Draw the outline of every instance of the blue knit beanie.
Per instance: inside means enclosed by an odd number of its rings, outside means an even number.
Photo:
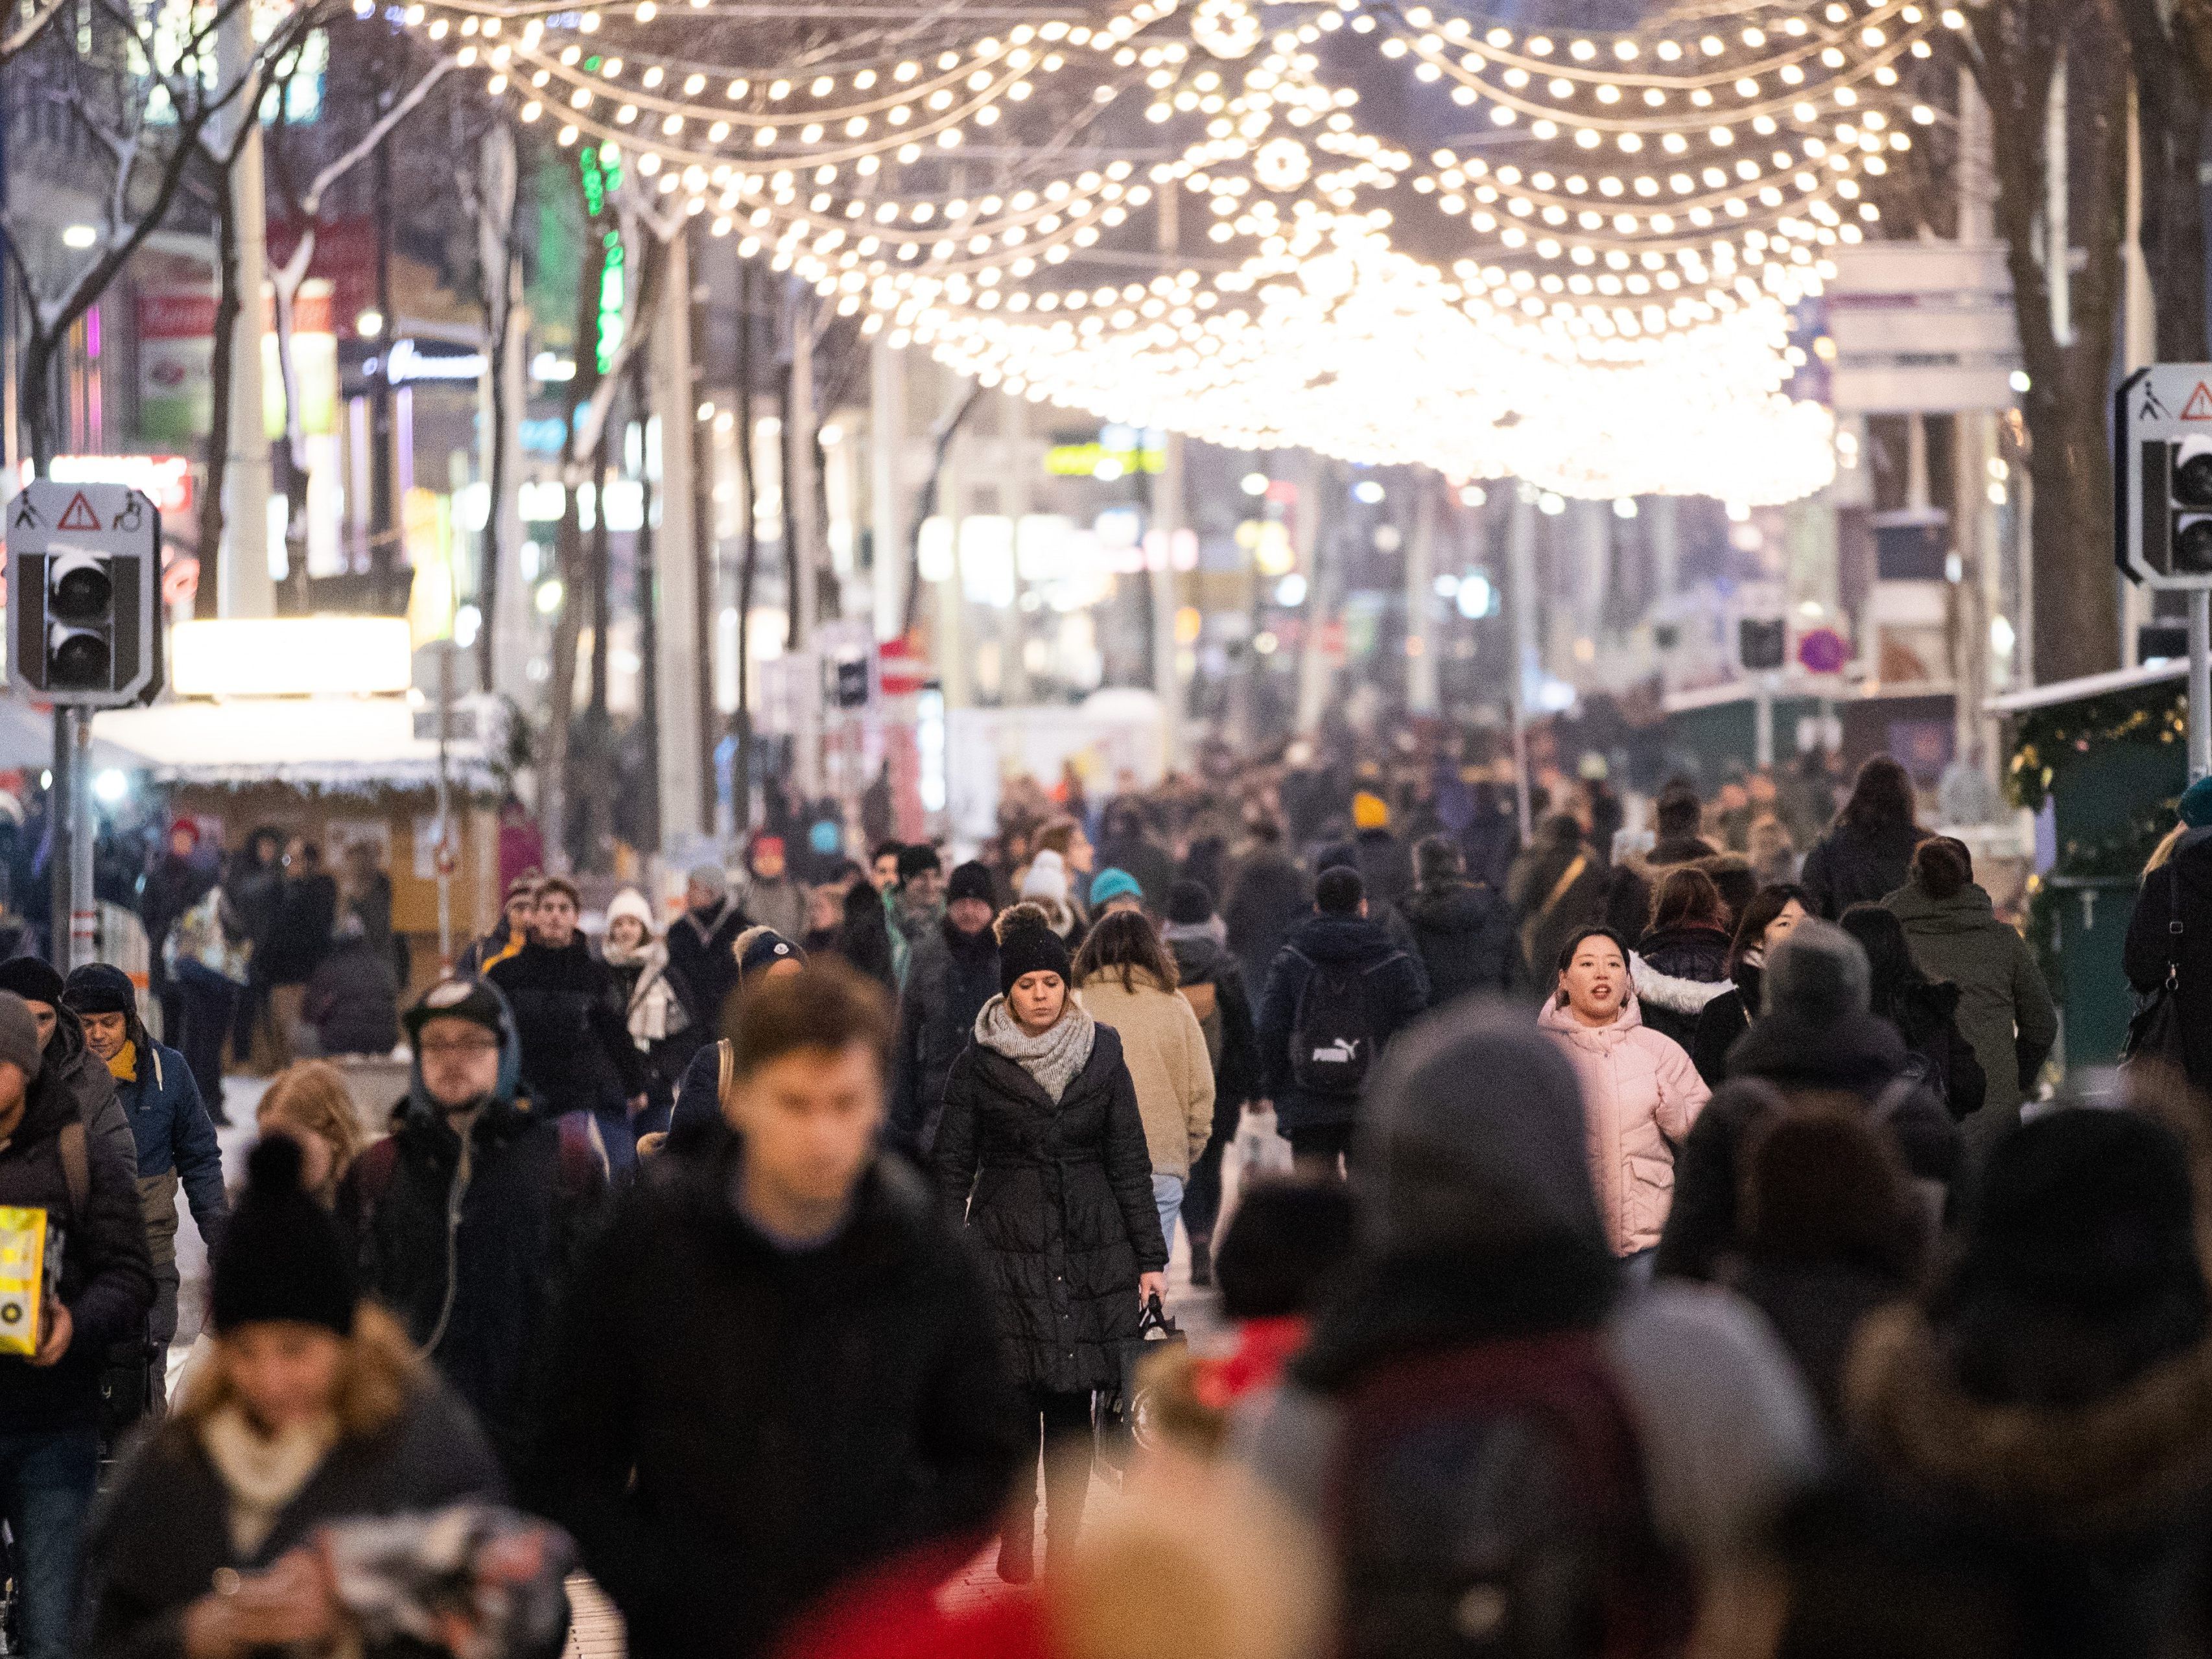
[[[2194,781],[2180,797],[2178,810],[2180,821],[2191,829],[2202,829],[2212,824],[2212,775]]]

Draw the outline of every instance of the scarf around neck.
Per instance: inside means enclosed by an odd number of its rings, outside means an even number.
[[[1096,1040],[1096,1021],[1070,994],[1060,1018],[1044,1032],[1031,1036],[1015,1020],[1003,994],[994,996],[979,1012],[973,1033],[977,1043],[1012,1060],[1029,1073],[1055,1106],[1060,1103],[1066,1090],[1088,1061]]]
[[[284,1509],[298,1498],[337,1440],[337,1422],[329,1415],[292,1425],[273,1438],[258,1434],[236,1405],[227,1405],[212,1413],[201,1425],[199,1440],[229,1496],[228,1522],[232,1545],[241,1559],[252,1558],[266,1540]]]

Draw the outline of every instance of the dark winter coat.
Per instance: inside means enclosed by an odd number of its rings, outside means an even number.
[[[1963,1119],[1981,1109],[1986,1098],[1986,1077],[1972,1047],[1958,1027],[1955,1017],[1962,998],[1958,987],[1944,982],[1922,980],[1898,987],[1875,1012],[1898,1029],[1915,1066],[1955,1119]]]
[[[228,1490],[193,1433],[179,1423],[164,1424],[139,1442],[95,1513],[84,1549],[82,1624],[76,1651],[86,1659],[184,1659],[182,1616],[221,1571],[260,1571],[289,1553],[312,1545],[318,1528],[341,1521],[419,1514],[464,1503],[503,1501],[503,1483],[483,1437],[461,1401],[433,1381],[416,1393],[395,1419],[375,1433],[338,1442],[252,1555],[240,1554],[230,1542]],[[398,1654],[380,1647],[372,1655]]]
[[[876,981],[895,997],[899,992],[896,968],[897,955],[892,941],[889,915],[881,895],[864,880],[848,891],[843,910],[844,921],[837,947],[838,953],[857,971]]]
[[[1916,1308],[1895,1305],[1868,1318],[1855,1341],[1845,1401],[1856,1457],[1840,1485],[1802,1512],[1784,1539],[1792,1589],[1780,1655],[2003,1655],[2008,1659],[2074,1659],[2083,1655],[2179,1656],[2203,1652],[2212,1520],[2212,1341],[2201,1341],[2088,1398],[2022,1395],[1960,1374],[1949,1317],[1934,1324]],[[2051,1376],[2080,1372],[2079,1334],[2052,1346]]]
[[[975,934],[965,934],[945,918],[912,951],[901,996],[890,1073],[889,1123],[895,1142],[926,1159],[934,1141],[943,1104],[945,1078],[970,1041],[977,1014],[999,990],[997,942],[988,926]]]
[[[1356,861],[1371,909],[1379,914],[1386,906],[1397,904],[1415,886],[1415,874],[1410,853],[1403,842],[1387,828],[1372,828],[1358,830],[1352,843]]]
[[[1248,987],[1263,987],[1271,965],[1291,929],[1311,912],[1312,881],[1295,863],[1280,853],[1265,846],[1249,854],[1239,865],[1219,911],[1226,930],[1226,947],[1237,958]]]
[[[672,1012],[671,1024],[681,1024],[681,1028],[638,1050],[643,1057],[649,1091],[657,1104],[667,1102],[697,1050],[714,1036],[690,1022],[693,996],[679,972],[664,962],[659,971],[678,1005]],[[601,960],[613,981],[617,994],[627,1013],[635,1001],[647,964],[642,952],[621,963],[603,955]]]
[[[1297,1086],[1291,1051],[1292,1033],[1299,1024],[1300,1006],[1317,964],[1363,974],[1379,1049],[1429,1006],[1426,975],[1418,958],[1395,946],[1377,922],[1358,916],[1312,915],[1293,929],[1270,968],[1256,1017],[1256,1032],[1268,1088],[1282,1132],[1355,1121],[1358,1103],[1355,1097],[1311,1093]],[[1369,1075],[1381,1057],[1370,1056]]]
[[[1569,934],[1577,927],[1601,919],[1607,892],[1608,873],[1595,852],[1577,839],[1571,842],[1540,842],[1528,848],[1516,859],[1506,891],[1513,911],[1527,982],[1547,988],[1555,982],[1558,969],[1557,960]],[[1582,866],[1562,891],[1559,885],[1579,858]]]
[[[1842,1424],[1844,1376],[1853,1340],[1865,1317],[1880,1307],[1910,1298],[1916,1287],[1904,1276],[1850,1262],[1777,1256],[1738,1262],[1724,1275],[1730,1288],[1761,1310],[1790,1355],[1831,1426]]]
[[[44,1068],[27,1091],[24,1112],[15,1131],[0,1146],[0,1206],[44,1209],[65,1233],[58,1295],[74,1325],[70,1347],[56,1365],[37,1369],[18,1356],[0,1357],[0,1434],[94,1425],[100,1417],[100,1374],[105,1353],[113,1344],[140,1340],[155,1290],[136,1172],[106,1137],[91,1133],[76,1094],[53,1072]],[[73,1126],[83,1133],[88,1182],[82,1210],[72,1202],[61,1140],[64,1129]]]
[[[576,1137],[524,1101],[486,1104],[471,1127],[469,1174],[460,1176],[460,1139],[445,1117],[425,1101],[410,1099],[397,1110],[388,1151],[374,1146],[347,1172],[340,1198],[339,1213],[359,1218],[358,1249],[362,1286],[397,1316],[419,1347],[439,1337],[428,1357],[476,1413],[504,1460],[521,1455],[530,1431],[530,1387],[559,1295],[582,1242],[599,1217],[605,1192],[602,1167],[575,1157]]]
[[[159,983],[164,979],[163,945],[176,921],[207,895],[217,879],[213,866],[197,859],[179,859],[166,849],[161,860],[147,875],[140,895],[140,915],[147,933],[151,971]]]
[[[1711,877],[1734,909],[1756,886],[1746,859],[1732,853],[1714,851],[1702,838],[1686,837],[1660,842],[1645,854],[1625,858],[1607,871],[1602,921],[1628,939],[1637,941],[1649,928],[1656,888],[1673,870],[1686,866],[1696,868]]]
[[[1147,835],[1110,838],[1096,848],[1094,869],[1121,868],[1139,883],[1145,908],[1155,915],[1164,914],[1178,871],[1173,853]],[[1087,891],[1077,896],[1087,899]]]
[[[214,1126],[182,1054],[148,1038],[139,1027],[134,1079],[117,1084],[116,1093],[132,1132],[137,1158],[135,1174],[141,1182],[176,1175],[199,1230],[212,1247],[228,1212],[223,1161]]]
[[[1440,1006],[1464,994],[1482,992],[1502,994],[1513,985],[1519,951],[1511,911],[1501,895],[1486,884],[1456,878],[1433,885],[1417,886],[1401,901],[1398,908],[1409,927],[1429,981],[1431,1005]]]
[[[338,939],[310,979],[302,1001],[302,1014],[315,1029],[324,1054],[388,1055],[399,1042],[398,988],[388,947],[380,951],[365,934]]]
[[[254,863],[246,853],[240,854],[222,882],[225,901],[240,924],[240,937],[251,943],[257,953],[266,951],[276,929],[284,896],[285,879],[281,862]]]
[[[1676,1155],[1674,1197],[1658,1248],[1657,1273],[1701,1280],[1713,1277],[1721,1257],[1735,1248],[1741,1146],[1747,1134],[1771,1103],[1768,1091],[1736,1086],[1735,1080],[1756,1079],[1790,1103],[1875,1107],[1908,1066],[1905,1045],[1889,1022],[1863,1014],[1819,1025],[1793,1012],[1764,1015],[1730,1049],[1727,1073],[1732,1083],[1716,1091]],[[1911,1176],[1949,1189],[1959,1178],[1964,1157],[1959,1128],[1935,1094],[1922,1087],[1892,1103],[1886,1125]]]
[[[1518,823],[1510,810],[1485,810],[1479,805],[1460,837],[1468,877],[1504,892],[1513,863],[1521,848]]]
[[[1816,843],[1808,854],[1800,877],[1818,916],[1835,921],[1852,903],[1880,902],[1905,884],[1914,849],[1931,833],[1915,825],[1893,825],[1870,830],[1840,822]]]
[[[666,939],[670,963],[692,998],[686,1006],[695,1028],[709,1036],[720,1034],[724,1004],[735,987],[738,976],[733,942],[751,923],[739,905],[726,896],[705,911],[689,911],[669,926]]]
[[[736,1138],[720,1129],[696,1158],[654,1159],[582,1261],[561,1325],[554,1395],[531,1481],[534,1500],[577,1538],[586,1566],[622,1610],[636,1659],[759,1654],[790,1616],[841,1582],[920,1547],[945,1546],[951,1572],[993,1521],[1016,1468],[1019,1429],[975,1261],[945,1224],[929,1188],[899,1159],[884,1158],[862,1177],[845,1225],[827,1243],[800,1249],[774,1243],[741,1218],[732,1202],[741,1155]]]
[[[2033,951],[2017,930],[1996,917],[1990,896],[1972,883],[1940,903],[1914,884],[1904,885],[1883,901],[1902,923],[1914,960],[1929,978],[1955,984],[1961,994],[1955,1018],[1986,1075],[1985,1108],[2008,1118],[2016,1112],[2056,1043],[2058,1030],[2056,1009]]]
[[[1730,936],[1717,926],[1690,924],[1645,933],[1634,947],[1650,969],[1668,976],[1710,984],[1726,981]],[[1701,1013],[1687,1014],[1659,1006],[1648,998],[1642,1003],[1644,1023],[1687,1049],[1695,1042]]]
[[[305,984],[331,949],[337,910],[337,888],[333,878],[319,871],[283,881],[275,922],[265,945],[258,949],[254,961],[263,980],[272,985]]]
[[[1215,1086],[1214,1137],[1224,1140],[1234,1135],[1245,1103],[1264,1095],[1264,1068],[1258,1046],[1254,1011],[1242,970],[1225,946],[1212,938],[1189,936],[1165,940],[1177,967],[1180,986],[1196,1012],[1210,999],[1212,1012],[1199,1015],[1212,1066]]]
[[[1759,963],[1739,961],[1731,975],[1735,987],[1708,1002],[1699,1014],[1689,1049],[1698,1071],[1709,1087],[1717,1089],[1728,1078],[1728,1055],[1736,1042],[1750,1030],[1761,1008],[1763,974]]]
[[[2124,972],[2136,991],[2147,995],[2166,981],[2177,883],[2179,895],[2180,946],[2177,995],[2184,1067],[2191,1084],[2201,1092],[2212,1093],[2212,834],[2192,832],[2185,836],[2167,864],[2146,875],[2130,919],[2124,951]]]
[[[627,1100],[648,1091],[645,1064],[628,1030],[627,1007],[613,977],[580,935],[558,950],[532,940],[517,955],[495,965],[487,977],[507,999],[520,1036],[521,1077],[541,1112],[553,1118],[577,1109],[619,1114]]]
[[[951,1070],[932,1163],[936,1179],[956,1225],[963,1220],[981,1248],[1008,1372],[1022,1384],[1062,1393],[1109,1388],[1120,1379],[1121,1346],[1139,1334],[1138,1277],[1144,1272],[1164,1270],[1168,1257],[1151,1186],[1152,1167],[1136,1097],[1117,1032],[1100,1024],[1087,1061],[1055,1105],[1021,1065],[973,1042]]]

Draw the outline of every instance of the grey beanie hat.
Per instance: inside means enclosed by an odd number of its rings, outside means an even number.
[[[1832,922],[1810,919],[1798,924],[1766,958],[1762,979],[1765,1013],[1791,1013],[1819,1024],[1832,1024],[1849,1016],[1867,1014],[1870,1005],[1870,969],[1864,950],[1852,935]]]
[[[0,1061],[13,1063],[21,1071],[27,1084],[36,1082],[42,1067],[42,1055],[36,1020],[23,999],[12,993],[0,992]]]
[[[1534,1029],[1524,1009],[1469,998],[1423,1020],[1391,1043],[1370,1087],[1363,1154],[1354,1170],[1368,1248],[1377,1254],[1401,1255],[1510,1247],[1539,1240],[1580,1239],[1604,1251],[1606,1237],[1589,1169],[1583,1103],[1575,1068],[1559,1047]]]
[[[687,884],[726,892],[729,885],[728,872],[720,863],[702,862],[692,868],[687,874]]]

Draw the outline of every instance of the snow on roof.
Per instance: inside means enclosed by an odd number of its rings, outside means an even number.
[[[405,697],[244,699],[226,702],[176,701],[140,708],[103,711],[94,718],[94,737],[122,746],[160,781],[234,786],[274,781],[314,789],[428,788],[436,784],[437,746],[434,738],[416,735],[415,712]],[[449,776],[458,788],[489,788],[493,781],[481,744],[457,739],[448,744]]]

